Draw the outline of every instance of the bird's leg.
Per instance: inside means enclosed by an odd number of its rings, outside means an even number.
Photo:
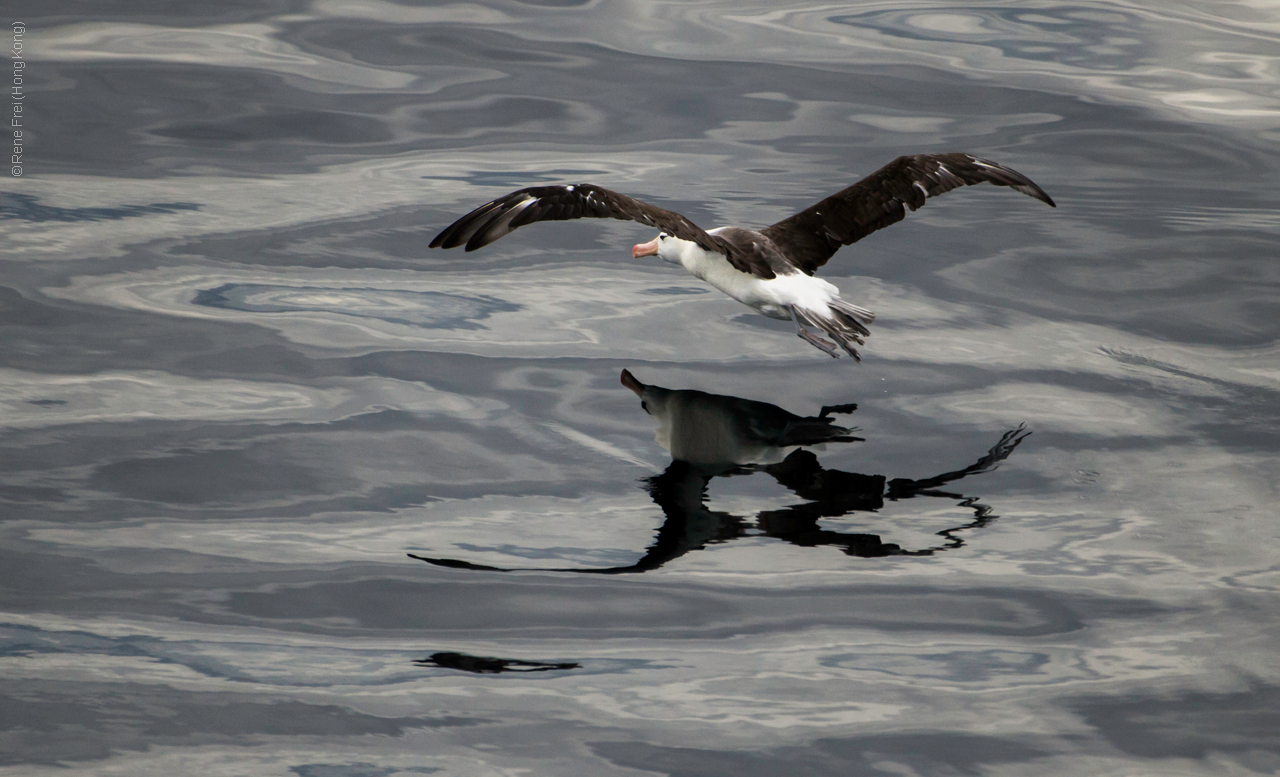
[[[834,358],[839,358],[839,354],[836,351],[834,345],[806,329],[801,328],[798,333],[800,337]]]
[[[847,341],[841,340],[840,345],[857,363],[861,363],[860,354],[856,349],[849,345]]]
[[[794,306],[787,306],[797,326],[797,335],[834,358],[839,358],[839,354],[835,351],[835,344],[825,340],[812,332],[804,328],[802,322],[804,319]]]

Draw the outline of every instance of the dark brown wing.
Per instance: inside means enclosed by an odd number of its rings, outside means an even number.
[[[810,275],[825,263],[841,246],[850,245],[873,232],[902,220],[906,209],[915,210],[923,205],[926,199],[963,186],[985,182],[1000,186],[1007,186],[1056,207],[1051,198],[1028,178],[1005,166],[964,153],[944,153],[902,156],[855,184],[788,218],[761,231],[776,244],[799,269]]]
[[[465,244],[465,251],[472,251],[495,241],[517,228],[534,222],[568,220],[583,218],[609,218],[634,221],[657,228],[670,235],[696,243],[702,248],[732,257],[735,252],[731,245],[707,233],[680,214],[660,208],[599,186],[584,184],[529,187],[506,195],[481,206],[454,222],[431,241],[430,247],[452,248]]]

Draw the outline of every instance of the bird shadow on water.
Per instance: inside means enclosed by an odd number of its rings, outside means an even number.
[[[835,547],[854,557],[927,556],[965,546],[963,533],[987,526],[997,518],[989,505],[943,487],[964,478],[994,470],[1030,433],[1021,425],[1004,433],[986,453],[968,466],[924,479],[889,478],[825,468],[809,447],[834,443],[862,442],[855,429],[836,425],[832,416],[855,412],[856,404],[826,406],[817,416],[799,417],[775,405],[731,396],[645,385],[624,369],[621,382],[640,397],[642,408],[658,422],[657,440],[674,458],[664,472],[640,481],[666,517],[653,542],[638,561],[626,566],[579,568],[494,567],[457,559],[407,554],[412,558],[442,567],[494,572],[530,571],[587,574],[636,574],[657,569],[692,551],[744,537],[765,536],[803,547]],[[823,528],[819,521],[859,512],[878,512],[886,503],[927,496],[955,501],[973,512],[972,520],[934,533],[939,540],[925,547],[906,548],[869,533],[847,533]],[[708,486],[717,477],[749,476],[758,473],[765,474],[806,502],[757,513],[753,518],[708,508]]]
[[[569,670],[579,668],[580,664],[572,662],[546,662],[476,656],[454,652],[437,652],[424,659],[414,660],[414,664],[420,667],[449,669],[480,674],[495,674],[512,672],[526,673]]]

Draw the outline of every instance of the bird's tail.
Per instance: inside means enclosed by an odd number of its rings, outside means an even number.
[[[869,331],[863,326],[873,323],[876,317],[872,311],[850,304],[839,299],[828,300],[828,305],[834,310],[848,318],[853,319],[853,323],[863,336],[869,336]]]
[[[862,345],[866,343],[863,338],[871,334],[866,325],[874,322],[875,316],[871,311],[850,304],[838,299],[828,300],[826,312],[797,306],[792,309],[802,325],[806,323],[821,330],[832,338],[846,352],[859,363],[860,355],[853,344]],[[823,347],[832,345],[819,337],[804,337],[811,343],[833,356],[837,356],[833,348]]]

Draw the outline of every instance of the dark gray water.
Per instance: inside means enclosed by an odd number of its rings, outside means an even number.
[[[801,4],[728,2],[501,2],[412,5],[376,0],[265,3],[8,3],[5,24],[24,22],[24,171],[0,190],[0,582],[0,775],[231,775],[954,775],[1243,774],[1280,772],[1280,294],[1280,14],[1263,3],[1078,2]],[[591,181],[681,211],[701,225],[769,225],[905,153],[960,150],[1005,162],[1046,188],[1058,209],[989,185],[953,192],[838,255],[823,271],[848,300],[879,313],[861,365],[835,360],[672,266],[629,258],[651,229],[616,221],[531,226],[475,254],[427,250],[431,236],[469,208],[522,185]],[[744,398],[815,418],[824,406],[857,403],[856,413],[828,415],[857,438],[731,470],[673,461],[636,396],[618,382],[624,367],[648,385],[713,393],[692,423],[736,423]]]

